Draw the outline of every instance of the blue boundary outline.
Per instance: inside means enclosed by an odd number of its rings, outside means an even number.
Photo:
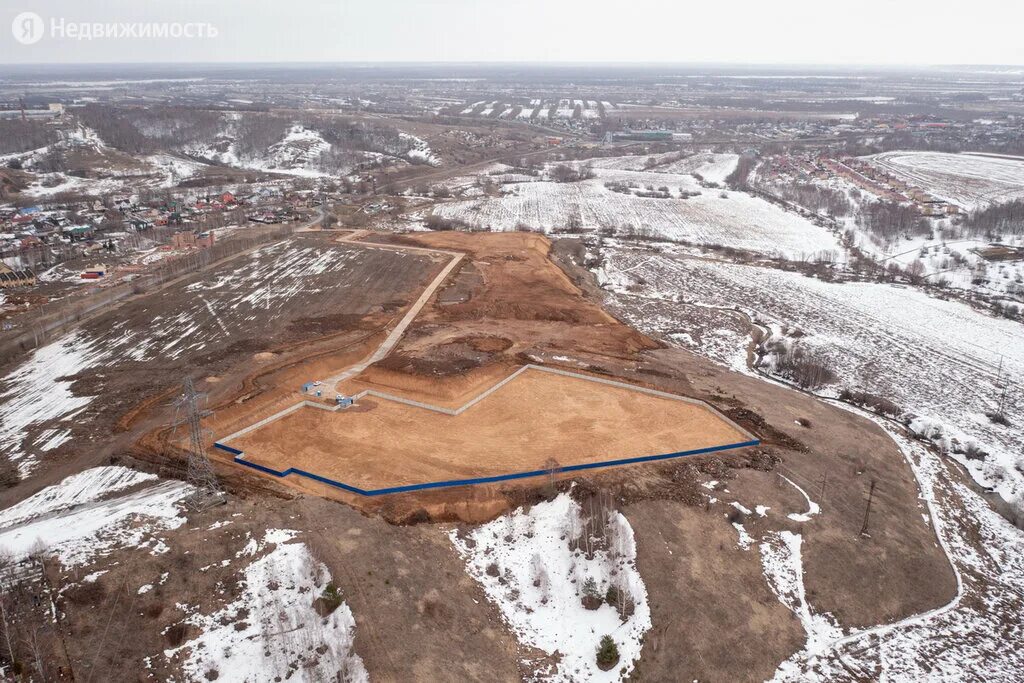
[[[439,481],[367,490],[356,487],[319,475],[296,468],[290,468],[280,471],[244,459],[242,451],[215,441],[214,447],[233,455],[234,462],[281,479],[294,474],[353,493],[364,496],[374,496],[423,490],[494,483],[547,475],[552,472],[548,470],[536,470],[486,477]],[[748,441],[659,455],[654,455],[563,466],[556,469],[554,473],[570,472],[672,459],[676,458],[700,455],[760,445],[760,440],[754,439]]]

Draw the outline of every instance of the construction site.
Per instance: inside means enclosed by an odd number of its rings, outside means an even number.
[[[33,683],[88,681],[473,681],[587,683],[676,680],[823,683],[887,680],[1018,681],[1023,667],[1024,497],[1024,336],[1024,166],[1019,72],[998,67],[912,68],[655,64],[340,63],[265,62],[155,65],[143,54],[110,63],[57,54],[77,47],[114,48],[67,35],[22,48],[0,91],[0,680]],[[261,44],[271,58],[291,32],[316,49],[358,48],[309,34],[355,27],[321,2],[276,22],[217,20],[223,40],[191,43],[183,59]],[[575,55],[623,41],[580,30],[581,44],[550,43]],[[434,48],[459,52],[428,29],[429,11],[401,13]],[[402,52],[415,44],[390,17],[365,24],[387,32]],[[508,52],[537,31],[477,36]],[[121,28],[51,17],[50,27]],[[166,17],[135,17],[154,38]],[[15,21],[23,37],[39,17],[25,11]],[[153,52],[153,41],[117,41],[116,46]],[[642,41],[675,50],[689,41]],[[244,32],[271,23],[269,38]]]
[[[360,498],[513,482],[535,487],[583,471],[723,452],[759,445],[758,438],[706,402],[615,377],[554,358],[545,361],[524,348],[539,350],[533,332],[516,338],[481,335],[481,325],[498,324],[473,310],[502,310],[498,303],[512,294],[500,287],[481,287],[495,279],[517,279],[527,273],[518,258],[494,265],[474,258],[462,236],[452,236],[456,242],[427,246],[372,241],[373,233],[359,231],[330,238],[346,248],[402,258],[428,259],[435,269],[418,294],[408,293],[409,304],[394,309],[379,331],[344,349],[323,352],[275,371],[276,360],[293,355],[298,347],[257,355],[268,368],[260,374],[260,388],[228,402],[220,397],[228,385],[220,378],[205,380],[217,404],[204,418],[202,446],[180,434],[163,437],[186,452],[202,449],[204,456],[294,487],[365,504]],[[546,240],[534,236],[488,235],[472,240],[497,255],[523,246],[546,261]],[[571,334],[576,324],[554,309],[530,311],[522,323],[546,336]],[[454,319],[436,343],[423,336],[435,315],[472,321],[473,333],[453,334],[462,325]],[[549,267],[548,273],[534,271],[530,277],[545,276],[556,297],[580,293],[561,271]],[[615,327],[604,312],[574,309],[573,318],[584,315],[595,328]],[[627,333],[624,348],[651,344]],[[618,341],[610,339],[593,338],[603,345]]]
[[[424,562],[437,570],[427,582],[442,585],[463,568],[437,527],[499,523],[519,507],[570,494],[584,501],[611,494],[631,517],[655,620],[665,620],[683,586],[688,600],[712,594],[724,574],[753,584],[751,600],[786,625],[774,631],[769,654],[725,655],[724,645],[708,642],[699,647],[715,654],[713,671],[769,670],[775,652],[796,646],[799,626],[765,586],[758,557],[735,548],[736,525],[761,534],[772,520],[792,528],[808,515],[807,490],[819,501],[826,491],[832,515],[816,515],[802,558],[814,570],[805,580],[817,603],[848,623],[870,624],[925,608],[949,593],[952,579],[920,518],[915,480],[884,433],[847,411],[712,364],[635,330],[608,312],[575,242],[528,233],[311,231],[245,253],[81,321],[76,336],[60,346],[62,372],[72,377],[76,394],[91,396],[86,420],[33,424],[23,457],[28,463],[60,424],[74,437],[48,453],[41,481],[56,481],[85,467],[116,463],[185,481],[189,513],[211,528],[199,538],[184,529],[163,532],[177,562],[220,563],[220,543],[241,554],[247,536],[295,527],[317,531],[315,545],[336,573],[349,571],[343,557],[372,557],[371,569],[341,575],[356,614],[367,614],[394,590],[421,591]],[[229,569],[177,573],[158,595],[207,604]],[[862,486],[866,476],[884,482],[883,513],[870,518],[870,553],[847,541],[865,528]],[[727,628],[761,634],[758,624],[698,610],[687,613],[686,629]],[[388,659],[389,645],[356,643],[367,666],[409,680],[416,672]],[[397,638],[419,609],[413,604],[372,625],[384,638]],[[693,536],[708,536],[717,551],[683,562],[664,551],[664,537],[679,554]],[[467,662],[493,650],[495,640],[467,632],[455,646]],[[660,677],[681,663],[663,648],[644,655],[647,670]],[[147,651],[172,645],[160,632],[178,622],[172,609],[139,647]],[[471,614],[482,597],[469,588],[464,599],[442,598],[454,614]],[[739,495],[773,511],[771,518],[741,512],[727,501]],[[131,566],[103,563],[113,577],[133,575]],[[87,630],[89,611],[72,611],[75,629]],[[446,658],[439,649],[430,655],[430,671],[440,671]],[[516,660],[506,635],[500,635],[506,666]],[[474,626],[484,630],[499,617],[481,613]],[[871,604],[854,598],[871,590],[879,598]]]
[[[307,401],[298,408],[248,430],[220,439],[215,446],[236,456],[235,461],[279,477],[296,474],[365,495],[372,495],[502,481],[729,450],[757,444],[758,440],[703,403],[608,380],[528,365],[455,410],[367,389],[342,411]]]

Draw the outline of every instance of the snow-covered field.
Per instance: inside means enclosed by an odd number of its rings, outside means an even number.
[[[982,314],[963,304],[934,298],[912,288],[870,283],[830,283],[775,269],[690,258],[617,244],[605,249],[601,277],[622,305],[617,307],[639,328],[668,336],[690,320],[690,302],[717,307],[742,309],[765,323],[799,329],[803,334],[796,343],[834,369],[841,384],[889,399],[916,418],[915,427],[953,452],[981,483],[995,488],[1009,502],[1024,497],[1024,406],[1018,399],[1024,389],[1024,325]],[[1010,426],[993,423],[985,414],[995,411],[1006,387],[1005,411]],[[989,454],[983,459],[970,459],[965,453],[973,443]]]
[[[673,175],[699,175],[707,181],[721,184],[737,165],[739,156],[731,153],[700,152],[678,159],[678,153],[672,152],[647,156],[635,155],[600,157],[583,161],[573,162],[573,166],[604,170],[643,171]],[[657,181],[655,176],[651,182]]]
[[[12,527],[36,517],[65,510],[94,501],[101,497],[152,481],[156,480],[158,476],[140,472],[120,466],[107,466],[89,469],[65,478],[60,484],[48,487],[23,501],[0,511],[0,528]]]
[[[0,380],[0,447],[11,461],[17,464],[23,476],[30,472],[35,463],[27,454],[29,444],[25,443],[29,427],[55,420],[68,422],[88,406],[93,398],[74,395],[71,390],[72,381],[63,379],[102,362],[109,357],[109,352],[88,341],[77,331],[59,340],[36,350],[25,363]]]
[[[185,522],[179,504],[193,489],[180,481],[157,481],[156,477],[135,472],[122,467],[98,467],[66,478],[0,513],[0,552],[20,558],[36,551],[54,555],[67,567],[82,565],[101,555],[122,547],[150,548],[153,553],[161,553],[161,543],[154,536],[157,532],[177,528]],[[150,482],[156,482],[125,495],[118,492]]]
[[[563,231],[573,216],[579,216],[585,229],[630,227],[639,235],[708,245],[714,244],[792,259],[842,259],[843,250],[835,235],[803,218],[765,201],[740,192],[703,189],[690,175],[594,167],[595,178],[575,183],[558,183],[550,181],[526,182],[503,185],[503,196],[456,201],[437,205],[433,214],[463,221],[472,226],[498,231],[510,231],[521,225],[549,232]],[[641,186],[668,187],[673,198],[653,198],[613,191],[604,185],[608,183],[637,183]],[[679,198],[680,190],[702,194],[686,199]]]
[[[314,608],[314,600],[323,594],[332,579],[327,568],[314,558],[305,544],[292,541],[295,531],[272,529],[257,547],[274,546],[272,550],[249,564],[242,574],[242,587],[234,601],[209,614],[192,613],[185,621],[202,630],[198,636],[178,647],[165,651],[167,657],[182,655],[181,667],[191,680],[210,680],[211,672],[216,672],[216,680],[234,682],[287,680],[310,681],[336,680],[363,683],[370,680],[361,658],[353,652],[355,622],[350,608],[343,602],[328,615],[321,617]]]
[[[666,173],[677,173],[698,174],[708,182],[723,184],[727,176],[735,170],[740,155],[724,153],[701,153],[656,168],[655,170]]]
[[[730,313],[719,308],[741,308],[778,331],[783,323],[797,326],[813,352],[833,363],[844,382],[889,396],[912,412],[937,415],[949,434],[959,427],[991,449],[990,467],[966,460],[974,475],[983,479],[1007,463],[1011,466],[1001,483],[993,479],[1003,497],[1020,497],[1020,471],[1012,467],[1022,452],[1021,408],[1014,404],[1010,429],[996,426],[978,412],[989,409],[999,393],[994,385],[998,356],[1003,355],[1009,395],[1019,395],[1024,371],[1024,328],[1008,321],[990,318],[957,303],[934,300],[915,290],[874,284],[831,284],[765,268],[694,260],[614,245],[606,251],[602,276],[619,312],[638,311],[631,322],[642,329],[661,334],[697,325],[725,325],[731,334],[705,352],[700,340],[690,348],[743,370],[745,338],[729,327]],[[773,681],[792,683],[880,680],[903,681],[1019,681],[1024,662],[1020,649],[1006,646],[1024,634],[1024,617],[1019,586],[1024,577],[1024,536],[954,474],[950,464],[887,421],[867,415],[888,431],[914,470],[927,512],[925,522],[933,526],[957,576],[958,593],[950,603],[890,624],[843,632],[829,615],[818,612],[803,586],[802,535],[791,531],[771,531],[755,540],[742,527],[738,529],[740,546],[760,552],[766,582],[781,602],[797,615],[807,634],[805,648],[780,664]],[[812,527],[819,506],[801,490],[808,502],[808,513],[788,517]],[[700,318],[702,310],[717,313],[719,317]],[[731,354],[726,348],[730,339],[736,344]],[[759,501],[743,501],[754,508]]]
[[[451,540],[467,563],[467,571],[482,585],[489,600],[498,606],[504,619],[521,642],[550,654],[560,653],[561,659],[553,670],[541,672],[543,680],[572,682],[593,681],[619,681],[629,674],[640,654],[643,636],[651,627],[646,588],[635,566],[636,550],[631,526],[619,512],[609,514],[610,539],[607,549],[595,551],[591,559],[580,549],[569,546],[583,531],[580,506],[565,493],[551,501],[538,504],[527,511],[522,509],[468,532],[463,538],[453,530]],[[602,598],[613,585],[629,596],[634,605],[632,613],[622,617],[617,609],[606,602],[593,611],[582,606],[583,587],[590,578]],[[595,655],[604,635],[610,635],[619,649],[620,662],[607,672],[597,667]]]
[[[899,178],[939,198],[953,203],[967,210],[972,210],[996,203],[1024,198],[1024,159],[1014,159],[976,154],[959,154],[911,151],[907,152],[889,152],[869,157],[871,162]]]
[[[987,297],[1006,297],[1024,302],[1024,259],[1014,260],[992,260],[982,256],[989,250],[1003,247],[1024,248],[1024,236],[1005,235],[997,247],[984,239],[974,238],[948,239],[944,237],[923,236],[900,240],[883,246],[867,239],[858,241],[858,246],[877,257],[882,264],[896,263],[905,269],[913,267],[920,268],[920,273],[932,284],[943,283],[952,288],[972,291]]]

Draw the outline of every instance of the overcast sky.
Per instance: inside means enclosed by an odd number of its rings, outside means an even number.
[[[1024,3],[1017,0],[869,0],[848,3],[829,0],[736,0],[691,2],[676,0],[350,0],[2,0],[0,63],[87,62],[245,62],[458,61],[743,63],[809,64],[1024,64]],[[59,39],[49,35],[49,23],[56,17],[68,22],[208,22],[218,28],[216,39]],[[42,16],[47,29],[38,43],[23,46],[14,39],[11,20],[26,10]]]

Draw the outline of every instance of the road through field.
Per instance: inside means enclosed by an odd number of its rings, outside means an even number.
[[[459,252],[436,250],[409,246],[374,244],[368,247],[433,255],[446,255],[452,257],[449,262],[425,289],[417,300],[374,352],[364,360],[327,379],[324,384],[336,391],[338,384],[364,371],[368,366],[385,358],[393,349],[408,327],[442,283],[461,261],[464,255]],[[355,244],[365,244],[355,241],[367,231],[358,231],[338,240]]]

